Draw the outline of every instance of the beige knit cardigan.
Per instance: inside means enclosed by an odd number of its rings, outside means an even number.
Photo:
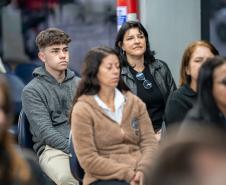
[[[114,179],[123,180],[130,182],[136,171],[142,171],[145,175],[147,169],[152,165],[153,157],[158,145],[156,140],[151,121],[147,112],[145,104],[136,96],[129,92],[124,93],[126,99],[123,112],[122,120],[120,124],[117,123],[107,116],[104,112],[98,105],[93,96],[84,95],[79,98],[73,108],[71,125],[72,129],[72,136],[75,150],[81,165],[85,172],[83,184],[87,185],[97,180],[110,180]]]

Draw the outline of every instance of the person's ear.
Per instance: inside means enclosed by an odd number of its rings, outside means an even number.
[[[121,40],[119,43],[118,41],[118,47],[122,49],[124,51]]]
[[[39,51],[38,54],[39,59],[43,62],[45,63],[46,59],[45,60],[45,55],[43,51]]]
[[[122,42],[120,40],[117,45],[119,45],[117,46],[121,48],[122,46]]]
[[[185,69],[185,71],[187,75],[191,75],[191,72],[189,66],[186,66]]]

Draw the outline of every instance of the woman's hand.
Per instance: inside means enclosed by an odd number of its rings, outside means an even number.
[[[135,174],[135,175],[132,180],[131,179],[130,185],[144,185],[144,175],[141,171],[137,171]]]
[[[155,136],[158,142],[160,142],[161,138],[162,130],[161,128],[156,134],[155,132]]]

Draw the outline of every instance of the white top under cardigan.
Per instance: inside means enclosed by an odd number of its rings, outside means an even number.
[[[99,97],[98,95],[94,95],[94,97],[99,106],[102,108],[107,115],[108,116],[113,120],[119,124],[120,124],[122,119],[123,109],[125,101],[125,98],[123,94],[116,88],[115,91],[114,104],[115,108],[115,112],[112,112],[106,105]]]

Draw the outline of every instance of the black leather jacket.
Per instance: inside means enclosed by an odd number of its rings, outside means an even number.
[[[176,85],[173,78],[171,73],[166,63],[160,60],[156,59],[154,63],[153,61],[150,65],[149,63],[149,68],[150,72],[159,88],[163,96],[165,102],[165,104],[170,93],[176,89]],[[122,78],[125,83],[133,93],[137,95],[137,86],[133,77],[129,69],[129,66],[125,66],[127,67],[122,67],[121,76]]]

